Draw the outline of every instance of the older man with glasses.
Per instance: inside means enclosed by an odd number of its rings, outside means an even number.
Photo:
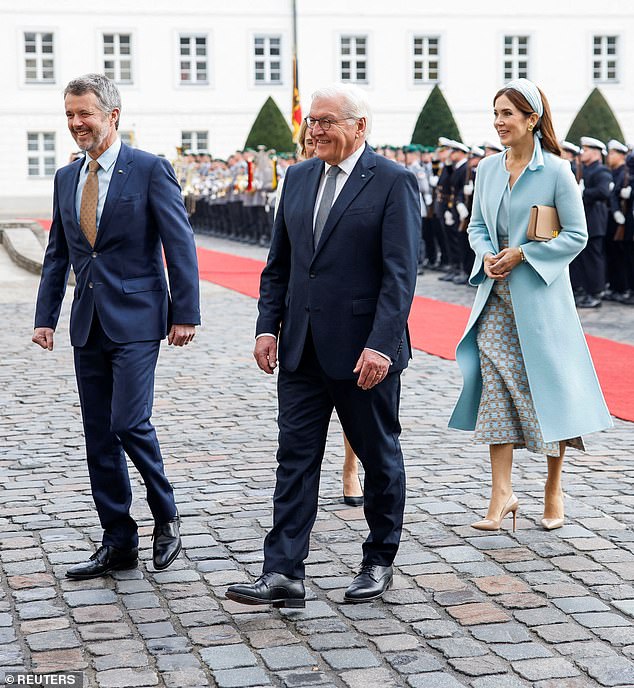
[[[316,157],[288,169],[274,226],[268,262],[262,274],[254,356],[260,369],[271,375],[278,366],[279,442],[273,525],[264,542],[263,575],[250,585],[230,585],[226,597],[245,604],[271,604],[277,607],[305,607],[304,563],[309,551],[310,532],[316,517],[321,465],[331,413],[336,409],[346,435],[365,468],[365,514],[370,532],[364,544],[361,569],[345,593],[346,602],[364,602],[381,597],[392,582],[392,564],[399,545],[405,497],[405,481],[398,414],[401,374],[411,356],[407,320],[415,288],[420,221],[420,202],[416,177],[402,166],[376,155],[365,142],[371,126],[371,115],[363,93],[352,86],[338,85],[316,91],[306,122],[316,146]]]

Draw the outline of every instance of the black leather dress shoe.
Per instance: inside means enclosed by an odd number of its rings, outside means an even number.
[[[380,598],[391,586],[393,575],[392,567],[368,564],[363,564],[360,573],[356,576],[351,584],[347,589],[344,596],[344,601],[352,603],[366,602]]]
[[[66,572],[66,577],[77,580],[89,579],[103,576],[112,571],[136,568],[138,564],[138,548],[134,548],[127,550],[123,550],[110,546],[105,545],[100,547],[90,558],[87,562],[75,565],[69,568]]]
[[[180,518],[176,516],[166,523],[159,525],[155,525],[153,533],[153,565],[156,570],[161,570],[165,569],[173,562],[180,552],[182,547],[179,529]]]
[[[305,608],[305,592],[303,580],[290,578],[280,573],[269,572],[264,574],[252,584],[235,584],[228,587],[226,594],[227,598],[239,603],[251,605],[269,604],[277,608]]]

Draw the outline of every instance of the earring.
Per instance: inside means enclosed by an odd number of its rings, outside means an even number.
[[[534,126],[532,123],[528,125],[528,131],[531,132],[533,131],[534,127]]]

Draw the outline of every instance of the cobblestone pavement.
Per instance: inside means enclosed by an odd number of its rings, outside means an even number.
[[[155,421],[183,520],[183,554],[168,571],[154,572],[151,565],[151,519],[134,469],[134,515],[142,526],[140,569],[84,583],[64,579],[64,570],[89,555],[101,537],[85,470],[80,418],[67,331],[69,299],[65,302],[54,352],[47,354],[29,343],[37,279],[10,267],[0,249],[0,317],[3,323],[0,390],[0,676],[8,669],[84,671],[85,685],[100,688],[143,686],[190,687],[302,686],[446,688],[634,686],[634,486],[633,425],[618,421],[614,430],[587,438],[588,453],[571,452],[565,466],[567,526],[550,534],[540,529],[545,464],[542,458],[518,451],[514,476],[520,504],[518,530],[486,535],[469,527],[487,508],[488,474],[485,448],[471,444],[469,433],[449,432],[445,425],[460,382],[455,364],[418,352],[403,380],[402,424],[408,479],[406,520],[393,589],[381,601],[367,605],[342,605],[342,594],[358,566],[366,529],[362,510],[340,504],[341,432],[333,421],[323,472],[320,504],[307,571],[307,609],[291,611],[239,606],[223,598],[227,584],[253,579],[260,572],[262,538],[270,523],[276,440],[274,380],[256,371],[251,355],[255,301],[207,283],[202,288],[204,323],[193,345],[179,351],[163,346],[156,379]]]

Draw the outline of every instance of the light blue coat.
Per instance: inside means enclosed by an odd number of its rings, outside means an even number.
[[[526,260],[515,267],[508,277],[517,330],[535,410],[545,442],[574,438],[613,426],[601,391],[576,310],[567,267],[587,243],[587,229],[580,192],[568,162],[542,149],[536,136],[532,160],[514,185],[510,199],[509,247],[522,246]],[[498,254],[497,218],[502,197],[509,180],[509,174],[505,166],[505,152],[483,159],[478,167],[472,215],[468,230],[470,243],[476,255],[470,283],[479,287],[465,332],[457,347],[456,358],[464,378],[463,388],[450,420],[449,427],[466,430],[474,430],[481,396],[482,381],[475,326],[491,292],[493,281],[484,274],[483,258],[486,253]],[[532,204],[557,207],[562,230],[558,237],[547,242],[527,241],[526,232]]]

